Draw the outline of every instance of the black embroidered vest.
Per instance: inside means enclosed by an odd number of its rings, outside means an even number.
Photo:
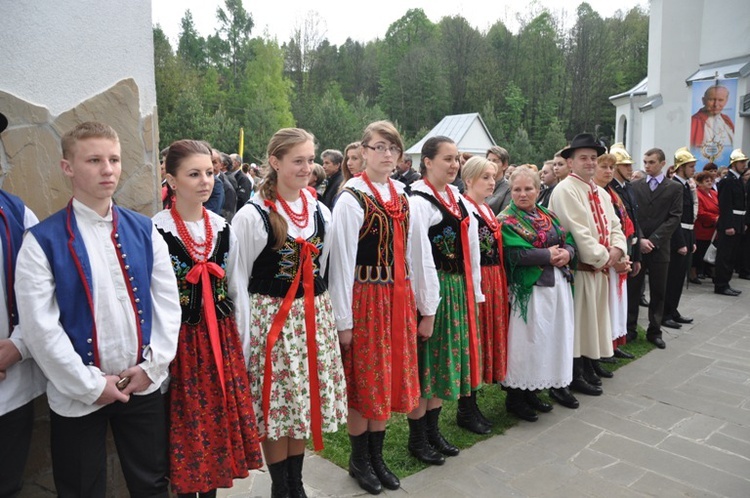
[[[450,273],[464,274],[464,251],[461,240],[461,221],[466,218],[468,213],[462,201],[458,199],[458,204],[461,211],[461,220],[456,218],[436,199],[431,195],[418,191],[413,191],[411,195],[418,195],[424,198],[434,205],[442,213],[442,221],[436,225],[429,227],[428,236],[431,243],[433,257],[436,269]]]
[[[300,245],[288,235],[282,248],[278,251],[273,249],[276,242],[270,223],[269,214],[258,205],[254,203],[249,203],[258,210],[268,235],[267,244],[254,263],[248,290],[250,294],[261,294],[273,297],[285,297],[299,269],[300,253]],[[315,230],[313,235],[306,240],[314,245],[322,252],[325,229],[323,217],[318,205],[314,214]],[[320,252],[313,257],[314,295],[319,295],[326,291],[326,285],[320,273]],[[304,289],[301,281],[294,298],[300,298],[304,296]]]

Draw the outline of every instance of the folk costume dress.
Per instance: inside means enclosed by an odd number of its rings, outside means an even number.
[[[483,382],[490,384],[497,383],[503,380],[506,374],[507,362],[507,338],[509,314],[508,292],[505,269],[503,264],[502,234],[500,225],[497,221],[489,205],[485,203],[479,205],[466,196],[468,210],[478,223],[482,292],[485,297],[485,302],[479,304],[479,319],[481,335],[483,377]]]
[[[418,407],[420,392],[418,376],[416,306],[409,273],[410,222],[408,201],[402,183],[390,180],[385,184],[371,182],[365,173],[348,181],[339,197],[333,212],[330,282],[330,290],[338,330],[352,329],[351,347],[342,353],[346,378],[349,407],[361,413],[364,418],[372,420],[387,420],[392,412],[407,413]]]
[[[617,273],[613,268],[609,268],[610,286],[610,314],[612,322],[612,329],[613,349],[626,344],[627,324],[627,309],[628,305],[627,294],[627,283],[628,273]],[[618,193],[609,185],[603,189],[609,194],[616,215],[620,221],[622,231],[626,239],[629,250],[628,255],[632,254],[632,245],[631,241],[636,238],[635,227],[627,212],[627,210]]]
[[[435,315],[433,334],[427,341],[418,341],[419,372],[422,397],[455,400],[462,396],[468,396],[481,386],[481,338],[478,325],[478,303],[484,302],[485,298],[481,291],[481,277],[477,220],[468,213],[465,200],[456,187],[447,185],[445,193],[439,193],[423,179],[411,185],[410,210],[414,232],[412,250],[414,285],[418,311],[425,316]]]
[[[572,379],[574,326],[572,284],[573,276],[569,267],[560,268],[550,265],[549,247],[560,245],[571,254],[571,263],[575,254],[572,237],[565,230],[554,215],[543,207],[537,205],[532,213],[519,209],[513,201],[497,218],[502,228],[505,262],[507,270],[511,309],[508,337],[508,363],[506,376],[502,383],[506,387],[528,390],[567,387]]]
[[[168,245],[173,269],[177,278],[182,315],[182,322],[176,356],[170,367],[171,378],[168,390],[170,438],[170,480],[176,493],[206,492],[214,489],[231,487],[233,479],[247,477],[249,469],[261,468],[262,464],[256,421],[246,369],[245,354],[235,318],[235,301],[242,291],[232,277],[237,255],[237,241],[224,218],[204,209],[204,219],[194,222],[184,222],[173,208],[160,212],[154,218],[154,223]]]
[[[249,374],[259,429],[262,437],[275,440],[285,437],[304,440],[312,435],[316,449],[322,448],[322,431],[333,432],[346,421],[347,409],[346,386],[331,302],[323,277],[330,245],[327,236],[331,219],[329,210],[304,189],[298,199],[283,206],[281,199],[273,203],[256,194],[234,217],[233,226],[241,248],[238,266],[238,277],[249,294],[249,325],[250,337]],[[287,220],[288,233],[283,248],[274,251],[275,240],[269,221],[269,209],[273,209]],[[292,219],[287,211],[294,213]]]
[[[561,223],[574,237],[578,260],[575,282],[575,329],[574,358],[583,357],[595,359],[613,356],[612,339],[612,326],[609,302],[609,272],[604,273],[595,269],[603,268],[609,259],[609,248],[618,247],[627,255],[627,247],[619,219],[615,214],[609,194],[592,182],[587,182],[575,174],[571,174],[556,187],[550,200],[550,211],[556,213]]]

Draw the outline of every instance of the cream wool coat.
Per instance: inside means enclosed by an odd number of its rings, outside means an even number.
[[[612,328],[609,307],[609,272],[575,271],[574,294],[575,331],[574,340],[574,357],[583,356],[594,359],[613,356],[612,339]],[[609,259],[608,249],[598,241],[599,235],[589,200],[590,186],[577,178],[569,176],[556,186],[550,198],[549,209],[557,215],[563,227],[571,233],[575,241],[579,263],[585,263],[601,269]],[[619,219],[616,215],[608,193],[597,186],[598,195],[609,227],[609,239],[610,247],[618,247],[627,255],[626,241]]]

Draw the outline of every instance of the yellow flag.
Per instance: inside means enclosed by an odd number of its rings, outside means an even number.
[[[239,145],[239,149],[238,153],[241,159],[241,161],[243,161],[242,156],[243,158],[244,146],[244,128],[240,128]]]

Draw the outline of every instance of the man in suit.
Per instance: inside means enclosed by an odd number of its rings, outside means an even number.
[[[343,181],[343,175],[341,171],[341,167],[343,162],[343,155],[339,150],[329,149],[321,153],[322,164],[327,176],[327,185],[325,190],[320,199],[322,203],[332,210],[335,201]]]
[[[407,157],[396,165],[396,169],[391,178],[395,180],[399,181],[408,187],[410,185],[421,178],[420,174],[412,168],[412,158]]]
[[[747,223],[747,204],[746,193],[740,177],[747,167],[748,157],[739,149],[735,149],[730,156],[730,165],[728,173],[718,184],[719,216],[717,227],[717,251],[714,281],[714,293],[729,296],[737,296],[742,292],[733,288],[730,285],[737,253],[740,249],[742,236],[746,229]]]
[[[235,180],[236,186],[236,211],[239,211],[240,208],[245,205],[252,195],[253,191],[253,182],[242,170],[241,158],[240,158],[239,154],[230,154],[231,166],[226,175],[231,177]]]
[[[221,159],[219,163],[219,171],[216,171],[216,166],[214,164],[215,176],[222,181],[224,189],[224,202],[221,211],[221,215],[230,223],[236,211],[237,201],[237,196],[236,192],[237,186],[236,180],[227,173],[232,163],[230,156],[224,153],[219,153]]]
[[[509,165],[510,157],[506,149],[498,146],[493,146],[486,152],[486,158],[496,164],[497,168],[497,173],[495,179],[495,187],[493,193],[486,199],[486,203],[489,205],[495,215],[499,214],[502,211],[509,205],[511,198],[509,184],[505,177],[505,173]]]
[[[661,327],[670,254],[670,241],[672,234],[679,224],[682,213],[682,191],[677,183],[667,180],[663,171],[666,161],[664,151],[654,147],[644,154],[644,167],[647,177],[631,183],[638,209],[637,217],[643,236],[640,241],[640,248],[642,256],[641,272],[632,278],[632,284],[628,286],[628,317],[627,321],[628,341],[634,340],[637,336],[637,322],[639,310],[640,290],[643,284],[645,271],[649,271],[649,284],[650,300],[648,309],[649,321],[647,332],[647,339],[661,349],[666,347],[662,337]]]
[[[673,233],[670,244],[671,249],[667,280],[666,294],[662,322],[662,326],[678,329],[684,324],[692,323],[693,319],[680,314],[678,307],[687,273],[690,254],[694,253],[696,248],[694,232],[695,213],[693,207],[693,192],[688,182],[695,172],[696,159],[686,146],[676,150],[674,158],[675,172],[672,181],[680,185],[682,193],[682,212],[680,224]]]
[[[628,254],[632,263],[632,269],[628,277],[627,283],[628,289],[633,285],[634,278],[641,271],[641,260],[640,241],[642,233],[638,219],[638,206],[630,183],[633,172],[633,160],[622,143],[615,143],[610,149],[610,153],[614,155],[616,161],[613,179],[610,184],[611,188],[620,196],[626,209],[628,215],[634,226],[635,234],[629,241]],[[633,359],[634,355],[617,347],[614,351],[614,357],[624,359]]]

